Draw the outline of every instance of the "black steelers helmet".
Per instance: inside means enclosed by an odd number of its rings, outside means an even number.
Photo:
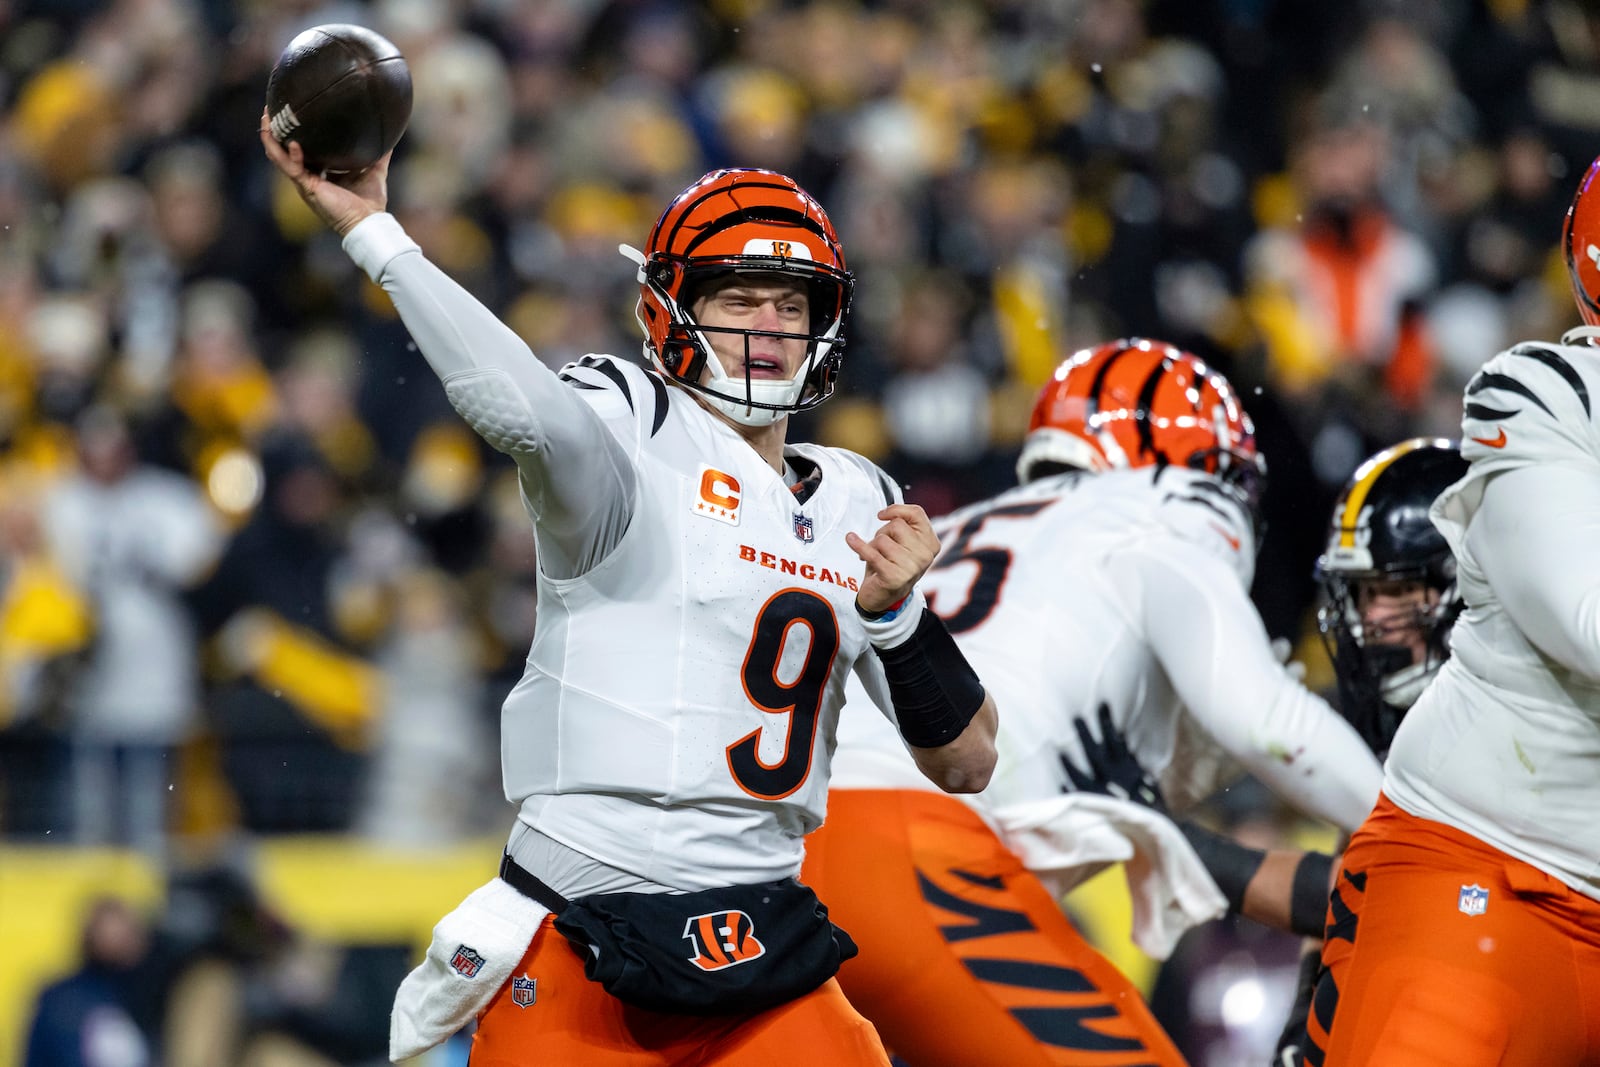
[[[1468,466],[1454,440],[1416,437],[1381,451],[1362,463],[1347,482],[1334,508],[1325,550],[1315,566],[1326,600],[1318,615],[1319,629],[1334,664],[1341,710],[1378,754],[1386,751],[1402,716],[1449,655],[1449,631],[1463,608],[1455,583],[1456,564],[1447,542],[1428,517],[1429,509],[1439,494],[1465,474]],[[1415,662],[1410,648],[1367,640],[1359,608],[1359,583],[1372,580],[1417,581],[1440,594],[1436,606],[1419,608],[1414,622],[1426,639],[1423,662]]]

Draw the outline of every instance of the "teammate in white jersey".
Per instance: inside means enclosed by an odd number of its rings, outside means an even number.
[[[844,681],[854,671],[940,789],[980,790],[994,767],[994,705],[915,585],[939,547],[926,519],[873,464],[843,450],[785,443],[788,415],[824,401],[834,387],[852,281],[824,210],[789,178],[760,169],[712,171],[667,206],[637,262],[649,370],[609,356],[589,356],[553,375],[486,309],[427,260],[384,207],[387,158],[344,187],[304,171],[299,145],[278,146],[263,119],[262,146],[371,278],[383,286],[462,417],[493,446],[514,458],[538,538],[539,624],[524,677],[503,704],[502,762],[506,794],[521,807],[500,874],[436,927],[434,947],[398,995],[390,1054],[411,1056],[478,1014],[474,1065],[885,1064],[882,1046],[830,977],[854,948],[797,880],[804,835],[820,823]]]
[[[894,733],[848,715],[842,725],[827,824],[810,839],[804,877],[823,891],[863,949],[840,973],[848,996],[877,1026],[891,1049],[916,1067],[1180,1064],[1183,1059],[1125,977],[1081,938],[1058,908],[1059,894],[1111,862],[1129,860],[1138,938],[1147,951],[1164,955],[1185,927],[1221,914],[1225,902],[1171,822],[1134,802],[1077,791],[1073,776],[1106,719],[1160,783],[1178,812],[1216,789],[1236,760],[1300,809],[1348,829],[1360,822],[1378,795],[1380,767],[1354,730],[1279,665],[1248,594],[1256,550],[1255,499],[1264,473],[1247,416],[1227,380],[1187,353],[1160,342],[1137,340],[1103,345],[1068,359],[1040,395],[1018,466],[1021,486],[936,522],[946,546],[924,581],[936,610],[1007,710],[994,780],[971,806],[926,790]]]
[[[1453,631],[1451,656],[1402,721],[1386,762],[1382,800],[1347,849],[1332,905],[1324,959],[1331,976],[1318,991],[1308,1029],[1316,1048],[1307,1061],[1332,1065],[1440,1063],[1510,1067],[1600,1065],[1600,717],[1600,436],[1594,408],[1600,384],[1600,192],[1590,189],[1600,171],[1599,160],[1584,177],[1567,216],[1564,238],[1569,274],[1584,323],[1556,344],[1522,343],[1490,360],[1465,388],[1462,450],[1470,468],[1434,505],[1431,515],[1454,552],[1464,611]]]

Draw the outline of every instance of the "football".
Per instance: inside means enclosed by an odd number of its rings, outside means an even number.
[[[405,131],[412,108],[412,81],[406,61],[394,44],[371,29],[349,24],[326,24],[303,31],[288,44],[273,67],[267,83],[266,104],[272,135],[281,143],[300,142],[308,169],[333,176],[362,171],[392,149]]]

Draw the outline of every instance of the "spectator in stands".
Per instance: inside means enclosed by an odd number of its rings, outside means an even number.
[[[80,969],[42,990],[36,1003],[24,1053],[23,1067],[154,1067],[156,1061],[150,1037],[137,1024],[131,1006],[138,996],[132,981],[150,948],[148,923],[128,902],[110,896],[93,901],[83,926]]]
[[[154,854],[163,850],[179,748],[195,736],[201,720],[195,633],[182,599],[185,591],[203,578],[219,556],[222,540],[220,523],[196,485],[180,475],[141,464],[124,418],[108,405],[86,410],[75,425],[79,469],[53,486],[43,505],[43,525],[50,554],[88,603],[93,622],[92,646],[66,694],[72,746],[73,839],[85,843],[122,842]]]

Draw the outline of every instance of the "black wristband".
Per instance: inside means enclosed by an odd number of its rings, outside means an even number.
[[[1182,821],[1178,825],[1228,902],[1230,910],[1236,913],[1241,912],[1247,888],[1266,857],[1265,851],[1246,846],[1187,821]]]
[[[986,691],[938,616],[924,607],[919,624],[908,639],[891,649],[874,648],[884,668],[901,735],[909,745],[921,748],[938,748],[958,738],[983,705]]]
[[[1333,858],[1325,853],[1308,852],[1303,855],[1296,868],[1292,885],[1290,916],[1290,927],[1294,933],[1308,937],[1322,937],[1329,903]]]

